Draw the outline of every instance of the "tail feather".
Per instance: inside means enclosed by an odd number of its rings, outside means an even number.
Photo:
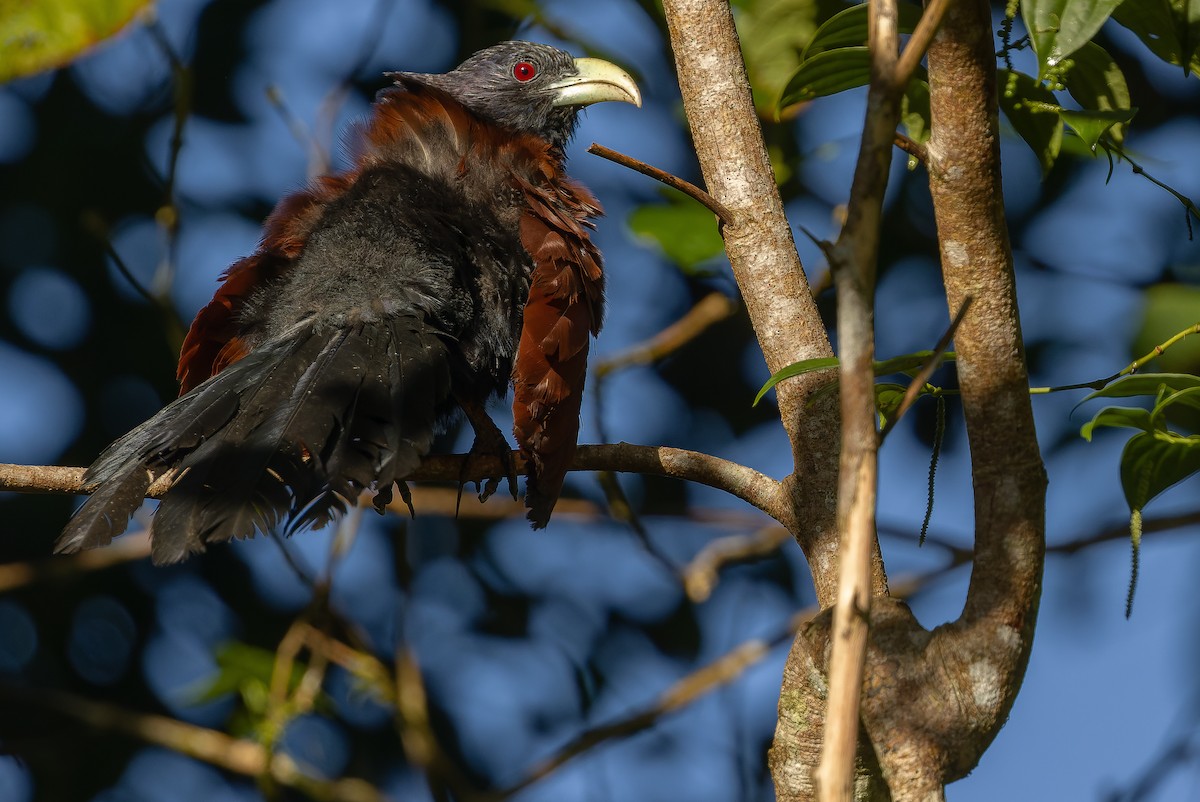
[[[368,487],[390,488],[393,481],[412,471],[430,448],[438,412],[449,394],[449,372],[445,345],[423,321],[413,316],[318,332],[308,327],[284,341],[265,344],[178,400],[108,449],[87,474],[97,491],[75,515],[57,545],[62,552],[106,544],[123,529],[150,484],[148,468],[176,467],[179,475],[165,495],[152,525],[152,557],[156,563],[176,562],[217,542],[273,529],[286,520],[290,529],[321,525]]]

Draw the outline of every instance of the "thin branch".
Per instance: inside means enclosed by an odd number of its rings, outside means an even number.
[[[937,32],[952,0],[929,0],[917,25],[900,55],[891,78],[894,91],[903,92]]]
[[[877,548],[875,521],[878,463],[873,359],[874,355],[873,302],[883,204],[900,110],[900,95],[908,80],[898,81],[898,11],[894,0],[870,0],[868,22],[871,74],[864,131],[848,204],[847,221],[830,255],[838,299],[839,385],[841,404],[842,432],[838,495],[839,551],[837,602],[833,612],[828,696],[819,764],[815,773],[817,797],[822,802],[849,802],[853,799],[860,711],[873,583],[872,548]]]
[[[651,704],[642,710],[612,723],[593,727],[583,731],[555,754],[537,766],[522,780],[499,793],[499,799],[508,798],[544,778],[571,760],[605,742],[617,738],[628,737],[651,727],[665,716],[686,706],[705,694],[740,677],[746,669],[762,660],[777,646],[793,638],[803,625],[810,621],[819,611],[815,608],[809,608],[793,615],[782,629],[769,638],[746,641],[713,662],[682,678],[665,691]]]
[[[913,140],[909,137],[896,131],[894,135],[893,144],[898,148],[912,156],[924,165],[927,160],[927,154],[925,146]]]
[[[680,319],[648,339],[620,353],[603,360],[596,365],[595,373],[598,378],[606,377],[612,373],[630,366],[652,364],[679,350],[712,326],[730,317],[740,309],[740,305],[723,293],[715,291],[701,299]]]
[[[965,296],[954,319],[918,372],[912,379],[898,408],[891,418],[879,433],[877,440],[881,443],[913,404],[936,369],[940,366],[942,359],[973,300],[971,296]]]
[[[724,225],[732,225],[734,221],[732,212],[702,189],[687,181],[634,158],[593,142],[588,149],[589,152],[641,173],[688,195],[715,213]]]
[[[268,777],[278,784],[295,789],[320,802],[384,802],[387,798],[379,789],[364,780],[353,778],[325,781],[306,775],[289,756],[279,753],[272,754],[260,744],[163,716],[142,713],[56,690],[0,685],[0,697],[10,706],[30,707],[42,711],[49,710],[103,732],[116,732],[165,748],[234,773],[254,778]]]
[[[775,553],[790,539],[790,534],[781,526],[768,526],[750,535],[737,535],[716,539],[707,544],[681,571],[686,594],[693,603],[701,603],[709,598],[718,581],[720,570],[730,564],[763,558]]]

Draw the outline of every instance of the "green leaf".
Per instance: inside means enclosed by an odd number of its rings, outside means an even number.
[[[1063,122],[1059,114],[1060,109],[1052,93],[1031,77],[1019,72],[999,69],[1000,106],[1016,131],[1031,148],[1042,166],[1043,175],[1051,169],[1061,149]]]
[[[1187,407],[1194,411],[1200,411],[1200,387],[1192,387],[1165,395],[1156,403],[1152,413],[1155,418],[1163,418],[1169,408],[1175,405]]]
[[[1113,139],[1119,142],[1123,139],[1124,124],[1128,123],[1136,113],[1136,109],[1109,111],[1088,110],[1082,111],[1060,109],[1059,113],[1062,121],[1084,140],[1093,153],[1105,131],[1113,130]],[[1123,132],[1117,134],[1119,128]]]
[[[1166,62],[1200,74],[1200,4],[1193,0],[1126,0],[1112,14],[1114,20],[1134,33],[1150,51]]]
[[[882,382],[875,385],[876,405],[880,419],[880,426],[884,425],[895,415],[907,392],[907,386],[899,384]]]
[[[1123,377],[1103,388],[1088,395],[1080,403],[1097,398],[1114,398],[1144,396],[1157,397],[1164,387],[1170,392],[1176,392],[1200,386],[1200,377],[1188,374],[1176,373],[1143,373]]]
[[[930,137],[930,109],[929,86],[928,82],[914,78],[909,84],[902,98],[901,113],[901,122],[910,138],[919,143],[926,143]]]
[[[785,379],[815,371],[832,369],[838,367],[839,361],[837,357],[826,357],[800,361],[784,367],[770,378],[759,391],[754,401],[755,406],[769,390]],[[930,350],[926,350],[898,356],[873,363],[874,376],[880,376],[898,373],[913,375],[927,362],[934,352]],[[942,354],[942,361],[954,361],[956,352],[948,351]]]
[[[757,405],[769,390],[785,379],[804,374],[812,371],[832,369],[838,367],[839,361],[835,356],[805,360],[786,366],[770,377],[757,394],[752,405]]]
[[[1122,0],[1021,0],[1022,17],[1037,56],[1039,65],[1039,79],[1044,78],[1066,58],[1080,48],[1095,35]]]
[[[692,275],[702,273],[698,266],[722,254],[724,247],[713,213],[689,197],[674,190],[667,190],[663,192],[668,203],[643,206],[635,210],[629,217],[630,228],[641,238],[657,245],[665,255],[686,273]]]
[[[784,87],[801,62],[801,54],[820,26],[820,21],[834,15],[846,6],[839,0],[738,0],[735,19],[752,87],[755,106],[760,115],[768,119],[778,114],[777,104]]]
[[[865,47],[846,47],[820,53],[814,57],[803,61],[786,85],[780,101],[781,108],[792,104],[830,95],[867,84],[869,80],[869,50]]]
[[[1121,458],[1121,480],[1126,499],[1131,511],[1142,511],[1149,501],[1170,487],[1200,471],[1200,437],[1178,435],[1167,432],[1156,431],[1152,433],[1143,432],[1135,435],[1127,442]]]
[[[886,360],[874,362],[873,368],[876,376],[887,375],[893,373],[903,373],[913,375],[933,356],[934,350],[924,350],[890,358]],[[943,353],[941,358],[943,362],[955,360],[956,354],[952,350]]]
[[[1111,112],[1126,110],[1133,111],[1128,86],[1122,70],[1103,48],[1091,42],[1087,42],[1063,63],[1061,78],[1069,93],[1084,109]],[[1125,125],[1119,123],[1111,127],[1110,136],[1119,144],[1123,141]]]
[[[1122,427],[1150,431],[1153,427],[1150,411],[1142,408],[1120,407],[1107,407],[1097,412],[1093,419],[1081,427],[1080,435],[1086,440],[1090,442],[1097,427]]]
[[[0,0],[0,83],[64,65],[88,48],[118,32],[133,19],[137,12],[151,4],[151,0]]]
[[[848,8],[832,16],[820,26],[801,55],[802,62],[823,52],[854,46],[865,46],[868,41],[868,5],[863,3]],[[919,6],[905,3],[898,3],[898,28],[900,33],[911,34],[921,18],[921,10]]]

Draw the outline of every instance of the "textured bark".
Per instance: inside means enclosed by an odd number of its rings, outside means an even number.
[[[733,213],[734,223],[721,226],[725,247],[768,368],[773,373],[796,361],[833,355],[828,337],[808,287],[776,186],[753,103],[731,11],[723,0],[664,0],[664,7],[686,113],[708,192]],[[812,373],[782,382],[776,389],[781,416],[794,455],[794,473],[783,481],[792,502],[790,514],[780,520],[793,533],[808,559],[819,604],[831,606],[836,595],[838,534],[836,526],[837,399],[826,395],[808,406],[809,399],[825,378]],[[877,547],[874,553],[876,591],[886,586]]]

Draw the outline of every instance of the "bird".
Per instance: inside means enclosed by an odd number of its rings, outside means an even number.
[[[601,255],[589,236],[603,209],[587,188],[565,175],[565,151],[583,107],[608,100],[642,105],[638,86],[624,70],[602,59],[576,57],[550,45],[509,40],[480,51],[446,74],[385,73],[394,83],[377,94],[370,116],[352,131],[353,163],[282,199],[266,220],[259,249],[228,267],[211,302],[199,310],[185,338],[178,363],[179,398],[105,449],[85,473],[82,485],[91,492],[54,545],[59,554],[102,546],[123,532],[157,474],[174,471],[149,527],[153,563],[175,563],[214,544],[286,526],[286,533],[325,525],[370,489],[381,512],[400,483],[430,451],[435,434],[461,410],[476,430],[471,454],[507,457],[510,487],[514,480],[508,441],[483,409],[488,399],[513,389],[514,438],[527,467],[526,515],[534,528],[546,527],[576,449],[588,351],[603,322],[604,278]]]

